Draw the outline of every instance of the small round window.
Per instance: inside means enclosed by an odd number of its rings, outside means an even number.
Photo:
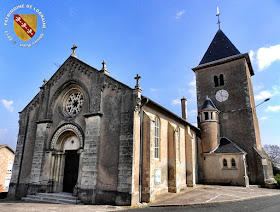
[[[64,111],[67,115],[74,116],[75,116],[80,112],[83,105],[84,99],[84,97],[81,91],[75,88],[70,90],[65,94],[64,99]]]

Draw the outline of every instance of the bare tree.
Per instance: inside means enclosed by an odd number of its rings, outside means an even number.
[[[280,147],[277,145],[264,145],[263,150],[264,148],[264,150],[268,155],[270,157],[271,161],[275,167],[276,167],[280,168]]]

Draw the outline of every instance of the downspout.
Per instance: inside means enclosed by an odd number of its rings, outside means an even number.
[[[143,106],[145,106],[148,102],[149,101],[146,97],[146,102],[141,105],[140,108],[140,152],[139,169],[139,201],[141,204],[142,200],[142,175],[143,159]]]

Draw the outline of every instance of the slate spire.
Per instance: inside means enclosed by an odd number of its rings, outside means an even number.
[[[224,33],[219,29],[216,34],[210,45],[207,50],[199,64],[199,65],[203,64],[217,60],[231,56],[240,54],[240,52],[238,50],[232,43]]]
[[[207,110],[208,111],[219,111],[215,105],[209,97],[207,96],[205,101],[201,109],[201,111]]]

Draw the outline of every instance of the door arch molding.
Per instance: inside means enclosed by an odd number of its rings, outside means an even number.
[[[82,132],[79,127],[73,124],[67,123],[62,125],[54,132],[54,133],[51,140],[50,145],[50,149],[53,150],[62,150],[58,147],[60,146],[59,141],[61,140],[61,136],[66,133],[72,133],[76,135],[79,140],[79,148],[82,149],[84,144],[84,136]]]

